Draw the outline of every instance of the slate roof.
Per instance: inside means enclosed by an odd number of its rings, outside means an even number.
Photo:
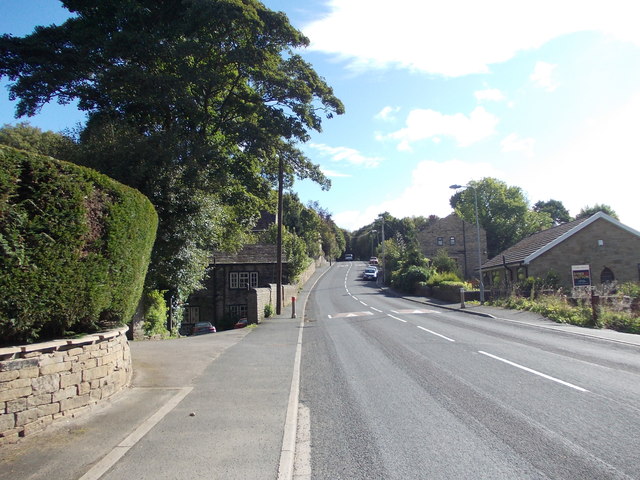
[[[640,237],[640,233],[624,225],[612,217],[602,212],[598,212],[589,217],[570,222],[530,235],[513,246],[502,252],[482,265],[482,269],[500,266],[506,263],[507,265],[520,264],[528,264],[534,259],[592,223],[599,219],[603,219]]]
[[[245,264],[275,264],[277,259],[277,254],[276,245],[264,244],[255,244],[253,245],[245,245],[237,254],[221,252],[215,252],[212,257],[211,264],[222,265]],[[287,264],[286,256],[283,252],[282,262]]]

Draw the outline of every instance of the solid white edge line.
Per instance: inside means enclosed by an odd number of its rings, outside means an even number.
[[[318,277],[309,290],[301,309],[298,339],[296,349],[293,372],[285,422],[281,452],[278,469],[277,480],[290,480],[293,478],[294,468],[298,413],[299,405],[299,396],[301,369],[301,355],[304,321],[307,298],[317,283],[330,269],[331,267]]]
[[[400,321],[404,323],[407,323],[407,321],[403,319],[396,317],[390,314],[386,314],[390,317],[396,320]]]
[[[128,452],[139,441],[192,391],[194,387],[183,387],[157,411],[150,417],[140,425],[128,436],[80,478],[79,480],[96,480],[100,478]]]
[[[455,340],[438,333],[421,326],[418,326],[416,327],[431,334],[442,338],[446,340],[451,342],[455,342]]]
[[[510,361],[483,351],[479,351],[479,353],[494,359],[515,367],[544,378],[566,386],[582,392],[588,392],[588,390],[570,383],[529,368]]]

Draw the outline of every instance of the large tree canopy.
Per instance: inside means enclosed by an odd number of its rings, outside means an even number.
[[[536,212],[529,209],[529,204],[520,187],[511,187],[499,180],[492,178],[485,178],[479,181],[470,182],[467,189],[458,192],[451,197],[450,202],[452,207],[466,222],[475,223],[475,203],[477,194],[478,216],[480,225],[484,228],[487,234],[487,243],[488,257],[491,258],[531,234],[551,227],[553,222],[549,214],[544,212]]]
[[[275,181],[278,161],[283,158],[288,185],[294,177],[309,178],[328,188],[329,182],[294,144],[308,140],[310,130],[321,130],[322,118],[343,113],[343,105],[323,79],[294,51],[307,45],[309,40],[291,26],[285,14],[271,11],[257,0],[62,0],[62,4],[75,15],[60,26],[37,27],[32,34],[21,38],[4,35],[0,38],[0,74],[10,79],[10,98],[18,100],[16,116],[35,115],[46,102],[66,103],[77,100],[79,108],[88,112],[88,124],[82,133],[76,162],[86,164],[142,191],[153,201],[161,220],[150,273],[154,287],[179,289],[184,294],[198,285],[211,248],[231,247],[251,225]]]

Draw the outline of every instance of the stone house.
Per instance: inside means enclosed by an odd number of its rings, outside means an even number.
[[[461,273],[466,280],[474,277],[479,265],[478,258],[478,246],[476,225],[462,220],[457,214],[453,213],[432,223],[416,234],[422,253],[429,258],[434,258],[441,249],[446,250],[447,254],[457,262]],[[487,260],[486,252],[487,248],[486,233],[484,229],[480,228],[480,256],[482,263]]]
[[[601,211],[591,216],[563,224],[529,236],[482,265],[485,285],[498,289],[508,288],[516,282],[529,277],[544,278],[551,272],[557,273],[562,287],[569,288],[573,287],[572,266],[589,265],[592,285],[598,286],[615,281],[619,282],[640,281],[640,233]]]
[[[181,331],[185,333],[189,332],[194,324],[200,321],[209,321],[219,330],[228,328],[240,318],[254,317],[255,313],[249,311],[255,303],[252,299],[256,294],[256,290],[262,287],[275,289],[277,281],[277,254],[276,245],[255,244],[246,246],[236,254],[229,254],[218,252],[212,255],[205,282],[205,288],[193,293],[188,300],[182,325]],[[283,283],[288,283],[288,272],[286,260],[286,255],[283,255]]]

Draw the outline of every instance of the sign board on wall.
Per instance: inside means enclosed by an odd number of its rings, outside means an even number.
[[[574,287],[589,286],[591,285],[590,265],[572,265],[572,279]]]

